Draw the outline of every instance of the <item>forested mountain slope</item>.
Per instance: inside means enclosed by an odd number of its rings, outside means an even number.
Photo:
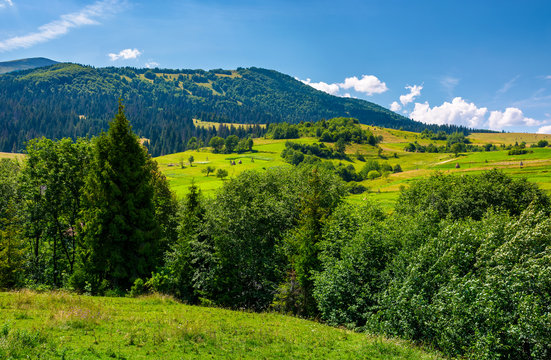
[[[237,123],[264,123],[285,121],[293,123],[343,116],[354,117],[366,124],[417,131],[425,129],[452,131],[467,129],[423,124],[404,117],[382,107],[364,100],[336,97],[314,89],[291,77],[275,71],[257,68],[239,68],[235,70],[185,70],[118,68],[98,68],[67,63],[61,63],[50,66],[0,75],[0,151],[16,152],[22,150],[27,140],[41,136],[56,138],[94,135],[106,129],[111,118],[118,98],[122,97],[135,131],[141,136],[150,139],[149,151],[155,156],[185,150],[185,144],[194,135],[205,143],[217,133],[214,129],[197,128],[193,127],[193,118],[209,121]]]

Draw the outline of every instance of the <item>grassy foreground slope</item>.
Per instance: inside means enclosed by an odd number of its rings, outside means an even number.
[[[378,148],[368,145],[348,145],[346,151],[351,160],[332,160],[336,164],[340,162],[353,165],[358,172],[366,163],[355,159],[357,150],[365,156],[366,161],[376,160],[382,163],[387,162],[393,166],[400,164],[403,172],[372,180],[365,180],[361,183],[371,191],[348,197],[353,202],[360,202],[365,198],[373,199],[388,210],[393,208],[401,187],[408,186],[414,181],[427,176],[436,171],[451,173],[479,173],[486,170],[497,168],[514,177],[525,177],[546,191],[551,192],[551,148],[529,148],[534,152],[522,155],[509,155],[507,150],[462,153],[456,158],[454,154],[444,153],[427,153],[407,152],[403,149],[408,143],[416,141],[424,146],[432,142],[436,145],[444,145],[445,141],[422,139],[418,133],[369,126],[375,135],[383,136],[383,141],[379,144],[383,151],[379,156]],[[255,139],[254,151],[241,154],[212,154],[207,147],[198,151],[188,151],[164,156],[156,158],[162,170],[170,181],[172,188],[180,198],[185,195],[193,180],[207,196],[213,195],[215,190],[223,185],[224,181],[211,174],[207,177],[202,171],[206,166],[227,170],[230,178],[246,170],[253,169],[260,170],[278,166],[289,166],[280,156],[287,140]],[[539,134],[504,133],[473,133],[468,137],[472,144],[483,145],[488,143],[508,145],[525,141],[528,146],[545,139],[551,142],[551,135]],[[310,144],[318,140],[312,138],[291,139],[291,141]],[[191,154],[195,160],[193,166],[189,168],[188,159]],[[230,161],[236,161],[236,165],[230,165]]]
[[[272,313],[258,314],[184,305],[162,296],[151,296],[134,299],[80,296],[61,292],[41,293],[23,292],[0,293],[0,358],[31,358],[96,359],[100,358],[137,359],[233,358],[246,359],[278,358],[307,359],[437,359],[438,357],[421,351],[404,342],[375,337],[327,326],[317,323]]]

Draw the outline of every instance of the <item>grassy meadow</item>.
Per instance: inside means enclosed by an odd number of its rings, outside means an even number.
[[[359,203],[367,199],[375,201],[386,210],[392,210],[398,197],[400,189],[416,180],[430,175],[437,171],[448,173],[478,173],[490,169],[497,168],[514,177],[525,177],[547,192],[551,192],[551,147],[543,148],[529,148],[534,152],[522,155],[508,155],[508,151],[474,152],[463,153],[456,157],[452,154],[434,153],[411,153],[403,150],[408,143],[416,141],[424,146],[430,143],[441,146],[445,141],[421,139],[418,133],[363,125],[375,134],[383,136],[383,141],[379,144],[383,151],[379,157],[377,148],[367,145],[349,144],[346,151],[352,161],[340,160],[332,160],[336,163],[352,164],[359,172],[365,163],[354,158],[357,152],[363,154],[366,160],[375,160],[388,163],[393,166],[399,164],[403,171],[373,180],[365,180],[361,183],[370,190],[362,194],[348,196],[351,203]],[[260,138],[254,140],[253,152],[226,154],[213,154],[209,148],[167,155],[155,158],[161,170],[167,177],[173,190],[180,199],[186,194],[190,185],[195,182],[206,196],[213,196],[216,190],[229,178],[233,177],[246,170],[261,170],[273,167],[289,166],[280,156],[287,140],[276,140]],[[551,134],[501,133],[474,133],[468,136],[472,144],[481,145],[489,143],[497,145],[507,145],[524,141],[529,146],[543,139],[551,141]],[[207,175],[201,171],[208,166],[226,170],[229,176],[224,179],[216,178],[216,171]],[[314,138],[291,139],[291,141],[311,144],[318,141]],[[0,153],[0,158],[23,158],[23,154]],[[217,124],[196,120],[196,126],[215,126]],[[195,159],[190,167],[189,160],[190,155]],[[230,165],[234,160],[237,165]]]
[[[437,171],[448,173],[475,173],[490,169],[497,168],[514,177],[525,177],[547,191],[551,192],[551,148],[529,148],[534,152],[522,155],[509,155],[507,150],[463,153],[456,157],[452,154],[434,153],[412,153],[404,151],[404,147],[410,142],[417,141],[425,146],[431,142],[439,146],[446,142],[421,139],[417,133],[366,126],[376,135],[380,135],[384,138],[380,146],[384,151],[379,155],[377,148],[367,145],[348,145],[346,152],[350,155],[351,161],[333,160],[335,164],[339,163],[352,164],[359,172],[365,163],[356,159],[354,155],[358,152],[364,155],[365,159],[388,163],[393,166],[399,164],[403,171],[373,180],[365,180],[361,183],[370,190],[362,194],[349,196],[349,202],[358,203],[367,198],[375,201],[388,211],[393,208],[401,188],[420,178],[426,177]],[[200,171],[207,166],[228,170],[228,177],[233,177],[243,171],[251,169],[262,170],[270,167],[289,166],[280,156],[286,140],[254,139],[253,151],[241,154],[213,154],[208,148],[163,156],[156,158],[177,196],[181,197],[186,194],[191,183],[195,182],[207,196],[213,195],[215,190],[223,185],[224,181],[216,177],[215,173],[208,176]],[[525,141],[530,146],[543,138],[551,142],[551,135],[539,134],[504,133],[474,133],[468,136],[472,144],[481,145],[488,143],[499,145]],[[313,143],[318,141],[312,137],[291,140],[302,143]],[[194,157],[195,161],[190,168],[188,161],[190,155]],[[235,161],[237,165],[231,165],[230,161]]]
[[[20,160],[24,158],[24,155],[22,154],[16,153],[12,153],[0,152],[0,159],[3,158],[14,159],[18,159]]]
[[[264,359],[268,358],[301,359],[438,359],[437,355],[431,355],[403,341],[391,340],[331,327],[314,322],[272,313],[259,314],[185,305],[165,296],[153,295],[137,298],[116,298],[84,296],[61,292],[39,293],[28,291],[0,293],[0,359],[30,358],[35,359],[182,359],[193,358]]]

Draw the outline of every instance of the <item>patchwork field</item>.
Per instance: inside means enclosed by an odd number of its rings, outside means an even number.
[[[368,127],[374,134],[384,136],[380,147],[384,150],[380,155],[377,148],[367,145],[349,145],[346,152],[350,155],[351,161],[332,160],[336,163],[352,164],[358,172],[366,163],[356,159],[354,155],[358,152],[364,155],[365,159],[388,163],[393,166],[399,164],[403,171],[373,180],[365,180],[361,183],[370,190],[362,194],[349,196],[349,201],[358,203],[367,198],[375,201],[388,210],[393,208],[401,187],[406,186],[417,179],[431,175],[436,171],[447,173],[475,173],[490,169],[497,168],[514,177],[525,177],[547,191],[551,192],[551,148],[529,148],[534,152],[522,155],[508,155],[508,151],[504,150],[487,152],[472,152],[462,153],[456,158],[454,154],[440,153],[414,153],[403,151],[408,143],[416,141],[425,145],[431,142],[438,146],[446,142],[421,139],[418,133],[372,127]],[[243,171],[251,169],[262,170],[270,167],[289,166],[280,156],[286,140],[254,139],[253,151],[241,154],[214,154],[207,148],[196,151],[188,151],[156,158],[170,182],[173,189],[179,197],[184,196],[192,182],[196,183],[208,197],[225,182],[212,173],[208,176],[200,171],[209,166],[228,171],[228,177],[233,177]],[[525,141],[529,146],[544,138],[551,142],[551,135],[510,133],[473,133],[468,137],[473,144],[482,145],[488,143],[508,145]],[[314,137],[291,140],[303,143],[313,143],[317,141]],[[193,167],[189,166],[188,159],[190,155],[194,157]],[[237,165],[230,165],[233,160]]]
[[[448,173],[477,173],[490,169],[497,168],[514,177],[525,177],[546,191],[551,192],[551,147],[541,148],[528,148],[534,152],[522,155],[508,155],[508,151],[472,152],[463,153],[456,157],[452,154],[434,153],[414,153],[403,151],[408,143],[416,141],[424,146],[430,143],[441,146],[446,141],[437,141],[420,138],[419,133],[366,126],[376,135],[380,135],[384,138],[380,146],[384,151],[379,155],[377,148],[367,145],[348,145],[346,151],[351,160],[332,160],[336,164],[340,162],[353,165],[358,172],[366,163],[355,158],[357,152],[363,154],[366,160],[376,160],[381,163],[386,162],[393,166],[399,164],[403,171],[373,180],[365,180],[361,183],[370,190],[362,194],[349,196],[348,200],[354,203],[359,203],[367,199],[375,201],[385,209],[392,210],[402,187],[407,186],[413,181],[430,175],[437,171]],[[280,156],[287,140],[275,140],[259,138],[254,140],[253,152],[238,154],[213,154],[209,148],[172,154],[155,158],[161,170],[167,177],[174,192],[180,198],[184,196],[193,182],[197,184],[206,196],[213,196],[216,190],[229,178],[233,177],[246,170],[261,170],[273,167],[289,166]],[[499,145],[526,142],[528,147],[540,140],[548,140],[551,144],[551,134],[499,133],[473,133],[468,137],[472,144],[481,145],[489,143]],[[0,153],[0,158],[12,158],[23,159],[24,154]],[[292,141],[311,144],[318,141],[313,138],[292,139]],[[228,171],[228,176],[222,179],[215,175],[218,168]],[[202,171],[208,166],[215,168],[215,172],[207,174]],[[213,126],[214,123],[200,122],[196,126]],[[192,165],[188,164],[191,155],[194,159]]]
[[[0,293],[0,359],[32,358],[57,359],[210,359],[214,358],[235,359],[358,359],[439,359],[403,341],[391,340],[331,327],[314,322],[273,313],[260,314],[184,305],[168,297],[155,295],[138,298],[115,298],[82,296],[61,292],[45,293],[23,292]]]

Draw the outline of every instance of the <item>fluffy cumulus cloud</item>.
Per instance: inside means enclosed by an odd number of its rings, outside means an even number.
[[[334,83],[330,84],[323,82],[312,82],[311,79],[301,80],[297,78],[296,79],[318,90],[323,91],[332,95],[339,95],[340,90],[354,89],[355,91],[363,93],[369,96],[387,91],[388,89],[385,83],[380,81],[376,76],[370,75],[363,75],[361,79],[355,76],[346,78],[343,83]],[[349,93],[345,93],[342,97],[354,97]]]
[[[390,110],[396,112],[398,112],[400,109],[401,111],[401,105],[396,101],[394,101],[390,106]]]
[[[416,103],[414,110],[409,114],[412,119],[426,123],[442,125],[449,124],[466,126],[472,128],[488,128],[494,130],[503,130],[509,127],[516,126],[533,126],[542,125],[542,122],[526,117],[520,109],[511,106],[504,111],[491,111],[490,113],[486,107],[478,107],[473,103],[469,103],[460,97],[456,97],[451,102],[445,102],[439,106],[431,107],[427,102],[423,103]]]
[[[551,125],[546,125],[548,126],[543,126],[538,129],[537,133],[540,134],[551,134]]]
[[[313,83],[309,78],[305,80],[299,80],[302,82],[316,89],[327,93],[332,95],[336,95],[338,93],[339,89],[339,85],[337,84],[330,84],[323,82]]]
[[[541,123],[531,118],[525,117],[522,111],[518,108],[510,107],[503,112],[499,111],[491,111],[488,122],[489,128],[493,130],[500,130],[506,127],[515,126],[533,126],[540,125]]]
[[[405,88],[410,90],[409,94],[401,95],[399,99],[403,106],[409,103],[413,102],[414,99],[421,94],[421,90],[423,89],[423,86],[413,85],[415,86],[406,86]]]
[[[479,108],[473,103],[469,103],[460,97],[455,97],[450,104],[450,102],[444,102],[442,105],[431,108],[428,102],[422,103],[416,103],[414,109],[410,114],[410,117],[415,120],[425,123],[442,125],[449,124],[461,125],[473,128],[481,127],[485,122],[485,116],[488,110],[485,107]]]
[[[13,4],[12,0],[0,0],[0,9],[8,7],[12,7],[13,5]]]
[[[345,79],[344,83],[338,85],[343,89],[348,89],[352,88],[356,91],[370,95],[382,93],[386,92],[388,89],[385,83],[379,80],[376,76],[370,75],[363,75],[361,79],[357,78],[356,76],[350,77]]]
[[[129,59],[134,59],[138,57],[142,53],[137,49],[128,49],[130,48],[122,50],[117,54],[113,53],[108,54],[108,55],[112,62],[120,59],[128,60]]]
[[[0,52],[9,51],[20,48],[28,48],[34,45],[48,41],[59,37],[67,33],[72,29],[88,25],[95,25],[99,24],[98,20],[106,16],[119,10],[120,6],[117,0],[103,0],[87,6],[78,12],[61,15],[59,19],[38,27],[38,31],[21,36],[17,36],[0,41]],[[11,0],[4,0],[2,4],[14,5]]]

